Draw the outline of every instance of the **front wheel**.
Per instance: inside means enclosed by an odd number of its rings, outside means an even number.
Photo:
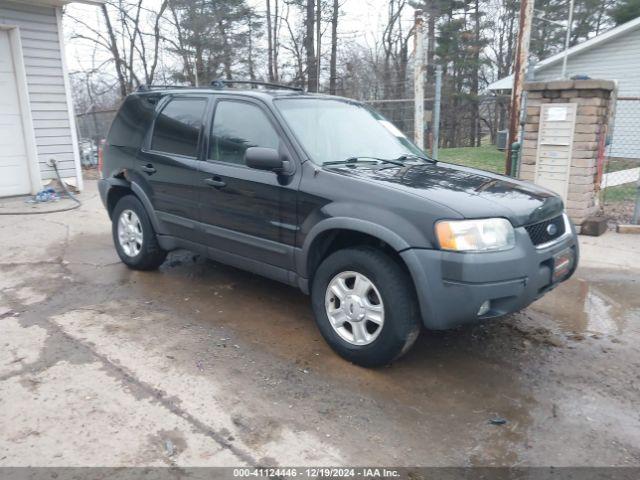
[[[406,352],[413,345],[420,331],[420,317],[413,286],[409,276],[396,261],[378,249],[367,247],[356,247],[335,252],[322,262],[314,277],[311,294],[316,322],[324,338],[337,353],[351,362],[367,367],[386,365]]]
[[[115,246],[120,259],[130,268],[138,270],[152,270],[158,268],[165,260],[167,252],[161,249],[158,243],[155,232],[147,213],[139,199],[132,195],[126,195],[118,201],[112,215],[112,233]]]

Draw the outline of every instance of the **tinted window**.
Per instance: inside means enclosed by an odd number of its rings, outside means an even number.
[[[152,150],[192,157],[196,157],[199,134],[206,105],[206,99],[200,98],[175,98],[168,103],[157,117],[153,134],[151,146]]]
[[[264,112],[257,106],[241,102],[223,101],[217,104],[212,130],[209,155],[209,159],[238,164],[244,164],[244,153],[247,148],[257,146],[277,149],[279,145],[279,138],[275,130]]]
[[[145,95],[131,95],[126,98],[112,124],[108,136],[108,143],[111,145],[130,147],[137,149],[142,146],[144,138],[153,119],[155,111],[155,104],[150,101],[150,97]]]

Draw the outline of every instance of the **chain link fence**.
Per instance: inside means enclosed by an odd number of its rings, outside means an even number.
[[[639,223],[640,207],[640,97],[618,97],[615,107],[615,114],[610,143],[607,147],[601,185],[601,204],[605,215],[613,222],[618,224]]]
[[[506,126],[508,120],[507,113],[507,103],[503,96],[495,95],[474,96],[456,93],[448,90],[445,85],[440,91],[436,90],[435,85],[427,83],[425,87],[423,133],[425,150],[430,153],[434,153],[434,143],[437,142],[443,160],[468,164],[475,167],[504,173],[504,156],[505,138],[501,142],[500,134]],[[376,99],[358,99],[369,105],[391,122],[409,138],[415,139],[415,104],[412,85],[406,85],[404,98],[397,97]],[[438,130],[435,124],[436,104],[440,104],[440,116]]]

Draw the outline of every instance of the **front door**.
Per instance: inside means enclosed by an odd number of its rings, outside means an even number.
[[[164,100],[159,106],[159,112],[156,117],[147,149],[142,150],[137,160],[137,171],[142,180],[150,189],[152,203],[159,219],[168,234],[194,241],[200,240],[197,224],[199,217],[199,200],[198,196],[199,174],[198,165],[202,139],[202,126],[208,100],[205,96],[175,96]]]
[[[207,245],[212,248],[288,270],[294,270],[293,249],[297,227],[296,214],[296,203],[297,177],[281,177],[272,172],[252,169],[244,164],[244,154],[247,147],[257,146],[277,149],[286,155],[287,149],[283,137],[270,113],[256,102],[220,99],[216,104],[208,144],[206,160],[201,163],[201,218]]]
[[[0,96],[0,197],[25,194],[31,191],[28,158],[17,86],[17,79],[11,47],[9,32],[0,28],[0,92],[3,92]]]

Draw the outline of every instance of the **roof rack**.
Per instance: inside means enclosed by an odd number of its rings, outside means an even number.
[[[301,92],[304,90],[300,87],[297,87],[273,83],[267,82],[258,81],[250,80],[236,80],[222,79],[212,80],[211,85],[215,88],[224,88],[229,85],[236,84],[256,86],[263,86],[278,89],[283,89],[297,91]]]
[[[178,85],[151,84],[151,85],[141,84],[137,87],[136,91],[149,91],[157,89],[176,89],[197,88],[192,86]]]
[[[148,85],[142,84],[137,87],[136,91],[143,92],[155,90],[170,89],[178,89],[211,88],[221,89],[234,84],[269,87],[276,89],[283,89],[304,92],[303,88],[267,82],[248,80],[238,80],[219,79],[211,81],[210,86],[202,86],[196,87],[188,85],[176,85],[154,84]]]

